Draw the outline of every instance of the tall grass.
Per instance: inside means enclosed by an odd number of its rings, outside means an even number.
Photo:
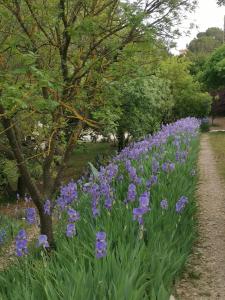
[[[195,173],[199,142],[197,133],[198,123],[193,119],[187,119],[163,129],[165,134],[160,134],[153,139],[149,138],[145,141],[136,144],[116,157],[112,164],[118,165],[118,170],[111,180],[111,192],[113,192],[113,206],[111,210],[106,210],[102,196],[99,204],[101,215],[95,219],[92,215],[90,193],[83,191],[84,187],[91,186],[84,183],[79,189],[79,201],[74,201],[70,206],[79,211],[81,218],[76,224],[77,235],[72,238],[65,237],[66,223],[65,211],[56,227],[56,233],[57,251],[48,256],[44,254],[44,250],[40,252],[32,245],[28,256],[18,259],[18,263],[14,265],[6,271],[0,273],[0,291],[1,299],[47,300],[68,299],[91,300],[95,299],[136,300],[144,299],[159,300],[169,299],[175,278],[179,275],[190,252],[196,235],[196,224],[195,215],[196,209],[195,192],[197,181]],[[152,162],[156,157],[161,167],[157,172],[158,181],[150,187],[150,211],[144,214],[144,225],[139,225],[133,218],[132,214],[133,208],[137,207],[139,196],[146,191],[146,183],[152,175]],[[141,181],[137,185],[137,194],[136,201],[125,204],[130,177],[125,166],[126,162],[132,155],[131,164],[137,170],[137,174]],[[107,233],[107,256],[100,259],[95,258],[95,235],[99,230]],[[188,203],[180,212],[176,212],[176,202],[183,196],[188,197]],[[162,171],[163,162],[175,162],[175,170]],[[177,141],[179,141],[179,153],[189,151],[184,160],[175,159],[177,151]],[[163,209],[159,203],[164,199],[168,199],[168,209]],[[91,183],[98,182],[99,177],[92,176]]]

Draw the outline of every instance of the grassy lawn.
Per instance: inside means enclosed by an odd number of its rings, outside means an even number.
[[[112,144],[106,143],[89,143],[85,142],[87,143],[82,143],[78,145],[78,146],[74,151],[73,156],[69,163],[65,176],[65,180],[68,180],[72,178],[76,180],[77,179],[82,175],[88,166],[88,162],[92,162],[95,166],[96,159],[99,157],[102,163],[103,162],[115,154],[116,148],[111,145]]]
[[[209,134],[210,140],[213,150],[215,154],[216,164],[217,162],[218,169],[221,175],[225,178],[225,132],[214,132],[216,133],[211,133]]]

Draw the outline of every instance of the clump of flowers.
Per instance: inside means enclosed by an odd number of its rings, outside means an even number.
[[[136,169],[133,167],[130,160],[128,160],[125,162],[125,166],[127,170],[129,176],[132,182],[137,184],[141,184],[141,178],[138,177]]]
[[[145,192],[140,196],[139,201],[139,207],[133,209],[133,220],[136,221],[134,220],[138,221],[139,225],[143,225],[144,223],[143,219],[143,215],[149,211],[150,211],[149,203],[150,199],[150,194],[149,192]]]
[[[26,219],[28,223],[29,224],[31,225],[36,223],[36,212],[35,208],[27,208],[26,211]]]
[[[56,201],[57,205],[59,206],[61,210],[65,210],[67,206],[71,204],[74,200],[76,200],[78,195],[77,188],[77,184],[73,181],[71,181],[68,185],[61,187],[60,194]]]
[[[168,161],[162,164],[162,170],[167,173],[168,173],[174,170],[175,168],[175,164],[169,161]]]
[[[97,232],[96,235],[96,258],[99,259],[105,257],[107,254],[107,250],[106,233],[104,232]]]
[[[69,216],[68,220],[69,224],[67,225],[66,232],[66,236],[71,238],[72,237],[76,235],[76,230],[75,225],[74,223],[80,219],[80,214],[75,210],[71,208],[70,207],[67,211],[68,216]]]
[[[28,243],[27,238],[27,237],[26,233],[24,229],[21,229],[16,237],[16,255],[20,257],[24,255],[28,254],[27,243]]]

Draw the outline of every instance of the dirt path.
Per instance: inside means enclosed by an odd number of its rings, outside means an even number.
[[[208,299],[212,300],[221,299],[225,300],[225,182],[219,177],[212,149],[211,148],[208,135],[207,134],[202,136],[201,141],[201,146],[199,162],[200,176],[200,182],[198,190],[199,206],[199,240],[194,250],[194,253],[187,267],[187,271],[184,278],[178,285],[176,290],[177,292],[176,299],[185,300],[199,300]]]

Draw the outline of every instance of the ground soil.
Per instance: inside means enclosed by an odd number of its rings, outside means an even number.
[[[216,162],[214,158],[214,154],[209,141],[209,134],[204,134],[201,138],[201,147],[198,165],[200,174],[200,180],[197,194],[198,194],[199,213],[198,217],[199,223],[198,227],[199,231],[199,237],[193,253],[186,267],[186,270],[183,279],[177,284],[176,289],[175,298],[182,300],[201,300],[208,299],[212,300],[221,299],[225,300],[225,183],[223,178],[218,173]],[[219,125],[225,125],[224,120],[223,122]]]

